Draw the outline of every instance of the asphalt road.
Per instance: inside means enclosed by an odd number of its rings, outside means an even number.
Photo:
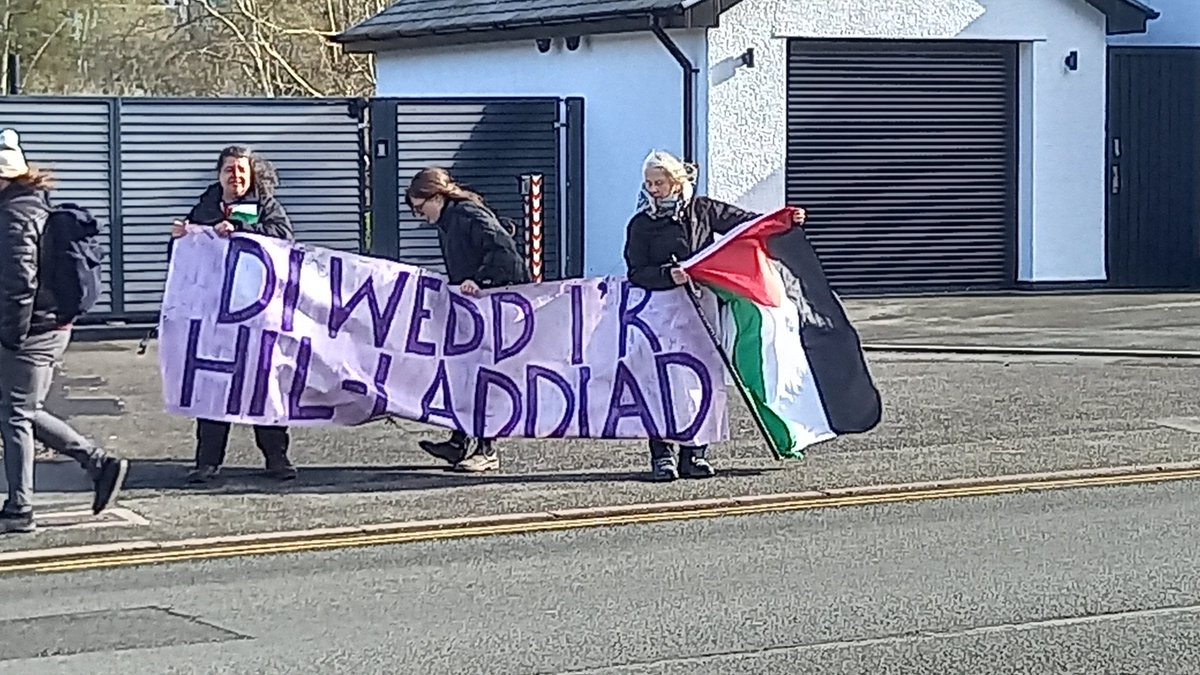
[[[1180,483],[867,507],[596,530],[53,575],[0,577],[0,673],[423,673],[657,673],[661,674],[862,673],[1078,674],[1200,673],[1200,575],[1195,574],[1200,538],[1200,484]]]

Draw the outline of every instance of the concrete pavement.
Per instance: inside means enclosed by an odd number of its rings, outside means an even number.
[[[1200,350],[1200,294],[1159,294],[1105,293],[1085,295],[1068,294],[976,296],[863,299],[848,299],[845,304],[852,319],[867,343],[999,346],[1016,348],[1033,346],[1084,349],[1125,349]]]
[[[171,539],[596,506],[790,492],[836,487],[1199,459],[1193,449],[1200,427],[1200,403],[1195,394],[1199,362],[1134,359],[904,356],[872,353],[870,361],[885,400],[884,424],[871,434],[843,439],[814,449],[806,460],[782,465],[771,460],[741,408],[734,410],[734,441],[713,449],[721,474],[716,480],[659,485],[643,482],[646,461],[641,443],[558,441],[506,441],[503,474],[466,478],[445,472],[416,448],[416,440],[444,433],[412,424],[295,432],[295,457],[302,467],[301,479],[285,486],[258,478],[253,471],[260,461],[247,429],[234,431],[228,479],[221,485],[197,491],[183,482],[192,451],[191,421],[163,414],[155,351],[136,357],[134,341],[79,343],[72,347],[52,407],[104,444],[135,459],[123,505],[144,521],[111,522],[108,527],[49,528],[33,537],[0,537],[0,551],[139,539]],[[903,338],[895,330],[924,331],[924,342],[946,337],[942,329],[958,320],[965,336],[1006,302],[1014,322],[1033,332],[1047,318],[1100,300],[1038,296],[1003,299],[957,298],[847,302],[865,340]],[[1127,315],[1121,303],[1140,301],[1142,317],[1158,313],[1160,329],[1184,299],[1147,296],[1103,296],[1108,304],[1085,312],[1091,321],[1073,329],[1078,342],[1092,334],[1115,345],[1124,324],[1097,322]],[[72,465],[42,464],[37,469],[43,512],[85,504],[88,485]],[[1186,310],[1190,326],[1200,327],[1200,308]]]
[[[1200,581],[1193,562],[1200,543],[1199,484],[1178,483],[842,509],[539,535],[522,535],[383,548],[55,575],[0,577],[0,673],[358,673],[558,673],[713,674],[869,673],[1150,675],[1200,672]]]

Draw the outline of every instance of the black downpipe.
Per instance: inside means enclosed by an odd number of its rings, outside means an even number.
[[[20,65],[20,58],[18,54],[14,53],[9,53],[7,63],[7,74],[6,91],[7,95],[14,96],[20,94],[20,84],[21,80]]]
[[[695,163],[695,97],[696,79],[699,71],[687,56],[662,28],[660,19],[655,16],[652,26],[652,32],[679,64],[683,70],[683,146],[684,162]]]

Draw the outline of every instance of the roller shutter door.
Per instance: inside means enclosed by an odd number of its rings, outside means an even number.
[[[786,193],[789,203],[806,207],[810,214],[809,234],[834,287],[844,292],[992,289],[1012,286],[1015,276],[1017,125],[1017,53],[1015,44],[975,43],[841,42],[794,40],[789,43]]]

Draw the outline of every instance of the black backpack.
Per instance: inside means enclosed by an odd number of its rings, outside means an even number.
[[[41,280],[48,285],[56,301],[57,317],[61,323],[71,322],[93,309],[99,300],[102,288],[102,265],[104,250],[99,240],[100,226],[87,208],[71,203],[64,203],[53,207],[44,229],[43,235]]]

